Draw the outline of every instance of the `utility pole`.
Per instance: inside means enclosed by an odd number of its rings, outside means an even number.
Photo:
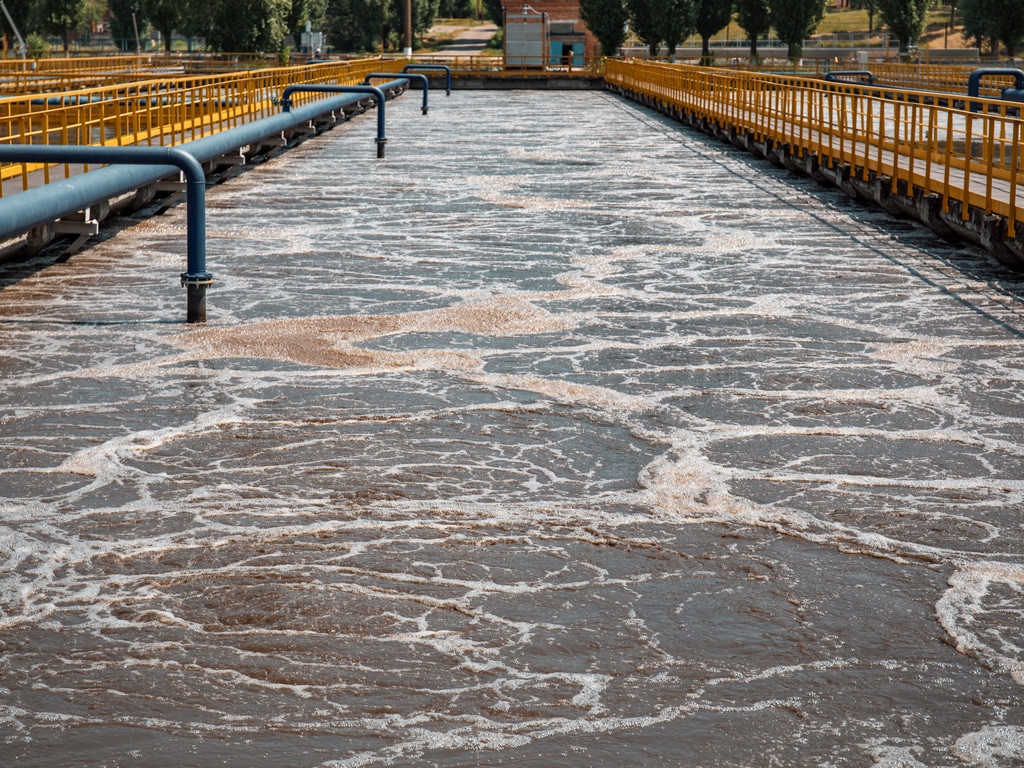
[[[406,58],[411,58],[413,50],[412,6],[412,0],[404,0],[405,32],[405,47],[404,54]]]
[[[18,29],[5,3],[1,0],[0,1],[0,7],[9,24],[18,42],[18,48],[22,59],[26,59],[27,46]]]

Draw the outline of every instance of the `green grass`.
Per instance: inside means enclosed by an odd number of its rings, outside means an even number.
[[[829,11],[815,32],[815,36],[824,35],[841,35],[853,33],[867,34],[869,30],[868,15],[866,10],[849,10]],[[938,5],[930,11],[922,40],[941,38],[950,15],[949,7],[945,5]],[[746,40],[746,33],[734,19],[727,28],[714,36],[713,40],[717,42],[728,40]],[[879,33],[885,30],[881,16],[876,13],[873,22],[873,33]]]
[[[856,32],[867,32],[869,28],[867,10],[842,10],[829,12],[816,31],[816,34],[840,34]],[[949,8],[945,6],[937,6],[929,11],[926,31],[931,31],[937,27],[940,31],[947,24],[949,17]],[[874,19],[874,31],[879,30],[883,25],[880,15],[876,13]]]

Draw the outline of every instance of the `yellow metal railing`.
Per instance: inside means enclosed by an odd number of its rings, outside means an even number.
[[[941,196],[943,211],[950,212],[950,201],[960,201],[961,218],[968,219],[972,208],[1007,218],[1009,236],[1013,238],[1024,219],[1024,202],[1018,192],[1024,158],[1024,122],[1016,114],[1016,104],[977,98],[986,111],[976,113],[932,103],[934,94],[889,88],[861,88],[824,82],[818,79],[611,60],[606,63],[606,81],[725,127],[733,127],[757,140],[785,146],[798,158],[815,152],[820,165],[834,169],[843,163],[864,174],[890,179],[894,191],[902,181],[908,189]]]
[[[280,112],[279,97],[288,85],[303,83],[357,84],[371,71],[399,71],[404,60],[383,61],[372,59],[301,67],[277,68],[228,75],[148,80],[58,94],[0,100],[0,143],[99,145],[141,145],[174,146],[241,125],[246,122]],[[20,176],[23,189],[30,187],[32,172],[41,171],[43,176],[33,183],[49,183],[52,177],[65,178],[73,172],[70,167],[19,164],[0,167],[0,181]],[[324,98],[329,94],[303,93],[294,96],[293,103],[300,104]]]
[[[454,76],[485,74],[489,77],[588,77],[603,74],[603,57],[582,57],[578,56],[556,57],[547,56],[511,57],[488,55],[471,55],[461,56],[420,54],[415,57],[417,63],[443,64],[450,67]]]
[[[110,56],[71,58],[55,58],[25,59],[14,58],[0,59],[0,76],[21,72],[45,73],[62,72],[81,72],[103,70],[118,68],[141,70],[150,69],[157,58],[151,55],[127,55],[114,57]]]
[[[0,96],[12,96],[33,93],[48,93],[52,94],[167,76],[184,73],[181,66],[172,67],[167,61],[161,63],[160,57],[148,56],[119,56],[67,59],[0,59]]]
[[[39,74],[54,73],[84,73],[90,71],[109,71],[115,69],[129,69],[141,72],[165,67],[192,64],[199,68],[206,67],[233,71],[277,67],[285,63],[277,53],[254,53],[152,52],[143,54],[126,54],[107,56],[25,59],[14,58],[0,59],[0,77],[19,72],[31,72]],[[297,63],[309,57],[293,56]]]
[[[864,65],[850,60],[839,62],[828,59],[806,59],[799,61],[784,62],[777,60],[763,60],[755,63],[749,59],[730,60],[726,57],[716,57],[713,65],[734,70],[756,72],[763,74],[777,74],[813,76],[840,70],[866,70],[871,72],[877,84],[920,90],[935,91],[964,97],[968,90],[968,80],[971,72],[982,66],[998,66],[975,64],[939,65],[904,63],[889,61],[872,61]],[[998,98],[1003,88],[1014,85],[1014,76],[992,76],[981,83],[980,95]],[[665,59],[657,60],[644,58],[636,60],[646,63],[670,63]]]
[[[206,76],[249,72],[260,69],[306,66],[312,57],[308,55],[292,55],[282,62],[277,55],[249,54],[172,53],[129,56],[27,60],[0,60],[0,97],[27,94],[58,93],[138,81],[200,75]],[[339,65],[353,60],[352,57],[335,57],[331,62]]]

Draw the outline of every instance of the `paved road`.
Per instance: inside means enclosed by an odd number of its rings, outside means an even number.
[[[447,45],[441,48],[436,55],[447,56],[467,56],[480,55],[498,29],[495,24],[489,22],[479,26],[463,30]]]

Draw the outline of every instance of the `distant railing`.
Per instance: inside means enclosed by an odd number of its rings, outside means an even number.
[[[63,72],[81,72],[101,70],[109,70],[114,68],[144,70],[155,66],[154,61],[161,57],[151,55],[122,55],[114,56],[24,59],[16,58],[0,59],[0,76],[18,72],[46,73]]]
[[[727,129],[743,133],[776,146],[784,146],[796,157],[814,155],[818,163],[833,169],[841,164],[888,184],[893,192],[904,184],[906,189],[941,197],[942,212],[951,213],[953,201],[959,201],[959,217],[968,221],[973,210],[1005,217],[1010,238],[1015,237],[1024,219],[1024,201],[1018,191],[1024,164],[1024,121],[1017,117],[1020,104],[984,99],[985,113],[977,114],[939,102],[932,93],[875,86],[836,85],[819,79],[609,60],[606,64],[606,81]]]
[[[514,57],[474,55],[458,56],[425,54],[414,56],[415,62],[448,65],[454,74],[459,75],[481,73],[496,77],[547,77],[552,75],[576,77],[591,77],[603,73],[603,57],[563,56],[546,56]]]
[[[235,74],[263,69],[306,66],[312,61],[334,64],[368,60],[345,55],[316,59],[306,54],[293,54],[289,56],[254,54],[173,53],[140,55],[48,59],[0,59],[0,95],[18,95],[30,93],[58,93],[138,81],[192,75]]]
[[[968,82],[971,74],[978,65],[944,65],[906,64],[891,62],[873,62],[868,67],[874,75],[877,83],[912,89],[964,95],[968,93]],[[1003,88],[1015,85],[1013,75],[988,77],[982,84],[980,95],[998,99]]]

